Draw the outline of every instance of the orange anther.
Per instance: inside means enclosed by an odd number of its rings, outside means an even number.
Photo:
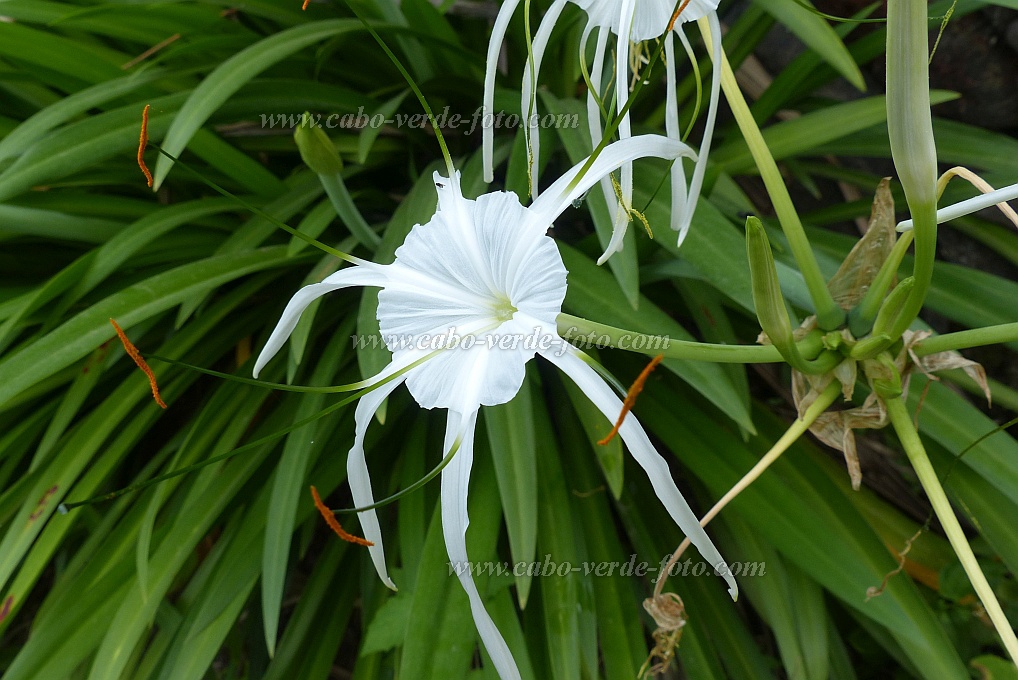
[[[309,4],[310,0],[304,0],[302,7],[302,10],[306,10]]]
[[[681,14],[687,6],[691,0],[683,0],[683,1],[679,8],[675,12],[671,18],[667,30],[668,32],[672,31],[676,22]]]
[[[152,187],[153,183],[153,177],[144,160],[144,153],[146,149],[148,141],[148,126],[150,105],[146,104],[143,110],[142,117],[142,123],[139,138],[139,145],[137,155],[137,161],[140,168],[146,178],[148,187]]]
[[[336,518],[334,513],[323,503],[317,491],[316,487],[312,485],[310,488],[314,503],[317,508],[330,528],[343,540],[357,545],[366,546],[374,546],[373,542],[367,540],[349,533],[344,530]]]
[[[646,366],[633,383],[628,391],[619,416],[614,426],[607,436],[597,443],[602,446],[607,445],[617,434],[626,416],[635,404],[637,396],[642,392],[644,385],[650,374],[663,359],[665,355],[659,354]]]
[[[127,353],[141,370],[145,373],[148,378],[154,399],[161,408],[166,409],[167,405],[162,399],[160,395],[155,375],[138,350],[131,342],[116,321],[111,318],[110,321],[114,328]]]

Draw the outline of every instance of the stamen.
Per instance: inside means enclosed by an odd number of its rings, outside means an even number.
[[[616,435],[621,427],[626,416],[635,404],[636,398],[642,391],[646,381],[650,374],[663,359],[665,355],[659,354],[646,366],[633,383],[628,391],[619,416],[614,426],[607,436],[598,442],[599,445],[604,446],[608,444]]]
[[[133,345],[124,332],[114,319],[111,318],[110,321],[114,328],[127,353],[141,370],[145,373],[148,378],[154,399],[161,408],[166,409],[167,405],[162,399],[160,395],[158,385],[154,374],[152,370],[141,355],[138,349]]]
[[[681,14],[687,6],[691,0],[684,0],[680,6],[672,16],[667,29],[668,32],[672,31],[676,22]]]
[[[153,177],[144,160],[144,153],[146,149],[148,141],[148,126],[150,105],[146,104],[143,110],[142,117],[142,123],[139,138],[139,145],[137,155],[137,162],[147,181],[147,186],[151,188],[153,185]]]
[[[317,491],[316,487],[312,485],[310,488],[314,503],[328,525],[342,540],[358,545],[369,547],[374,545],[372,542],[360,537],[350,534],[344,530],[336,518],[334,513],[323,503]]]
[[[310,0],[304,0],[302,6],[302,11],[306,11],[307,8],[310,2]]]

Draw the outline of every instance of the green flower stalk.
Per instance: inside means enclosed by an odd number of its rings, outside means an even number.
[[[887,61],[886,92],[888,131],[893,161],[912,216],[915,244],[914,287],[891,331],[892,337],[898,337],[917,316],[922,306],[931,280],[936,248],[937,158],[932,126],[929,91],[927,6],[925,0],[889,0],[887,14]]]

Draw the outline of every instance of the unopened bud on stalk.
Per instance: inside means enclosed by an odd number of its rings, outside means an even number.
[[[321,175],[333,175],[340,172],[344,166],[336,149],[328,135],[319,126],[312,124],[309,113],[305,112],[302,116],[301,125],[294,131],[294,138],[303,161],[311,170]]]
[[[754,303],[761,328],[788,363],[802,371],[806,363],[799,353],[794,340],[793,331],[781,290],[773,255],[764,227],[758,218],[749,216],[746,223],[747,251],[749,262]]]
[[[936,205],[937,160],[932,125],[929,91],[929,64],[927,4],[925,0],[889,0],[887,12],[887,37],[886,98],[888,132],[893,162],[910,208],[914,214],[918,208]]]
[[[877,335],[889,333],[903,310],[906,301],[915,286],[915,278],[907,277],[901,281],[891,292],[885,300],[878,313],[873,326],[872,334]]]
[[[916,284],[888,333],[894,338],[899,337],[919,314],[931,283],[936,251],[937,164],[929,97],[928,16],[926,0],[889,0],[887,15],[887,71],[886,92],[888,131],[893,161],[907,200],[914,226],[915,253],[913,274]]]

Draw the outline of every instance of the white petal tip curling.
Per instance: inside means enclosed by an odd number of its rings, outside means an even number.
[[[605,264],[615,253],[620,252],[625,248],[621,237],[616,241],[613,233],[612,239],[605,251],[598,259],[596,263],[599,266]]]
[[[898,233],[902,233],[913,230],[913,220],[906,220],[901,222],[896,225],[896,230]]]

